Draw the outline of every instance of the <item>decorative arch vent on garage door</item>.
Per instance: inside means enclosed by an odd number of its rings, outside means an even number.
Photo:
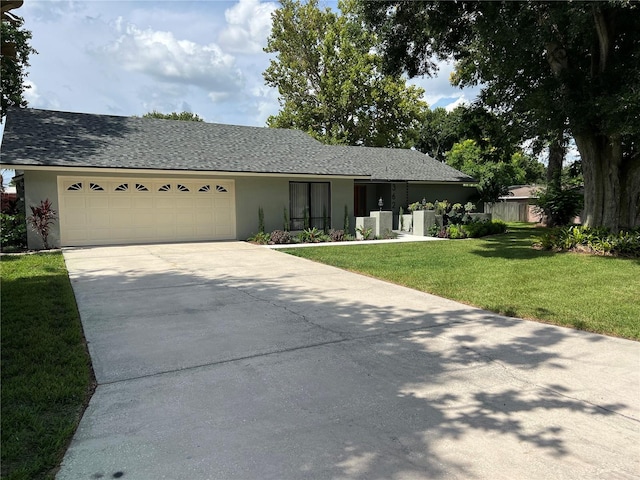
[[[236,239],[235,185],[233,180],[207,178],[198,180],[162,179],[150,177],[127,178],[87,177],[58,177],[59,214],[62,246],[69,246],[192,241]]]

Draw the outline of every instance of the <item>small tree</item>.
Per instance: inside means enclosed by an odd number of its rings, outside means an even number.
[[[283,229],[285,232],[289,232],[290,230],[290,221],[287,208],[285,207],[284,206],[283,215]]]
[[[40,235],[42,239],[44,249],[49,249],[48,238],[51,226],[57,218],[57,212],[52,207],[51,203],[48,199],[44,199],[38,206],[30,206],[32,215],[27,218],[30,227]]]
[[[348,207],[345,203],[344,210],[344,216],[343,227],[345,234],[348,234],[349,232],[349,222]]]
[[[259,233],[264,233],[265,231],[264,216],[264,212],[262,207],[259,207],[258,212],[258,229]]]

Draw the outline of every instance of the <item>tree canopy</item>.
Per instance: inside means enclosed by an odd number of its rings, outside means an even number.
[[[142,118],[151,118],[172,120],[189,121],[204,122],[204,120],[196,114],[191,112],[185,111],[179,113],[175,112],[172,112],[168,114],[162,113],[155,110],[151,112],[145,113]]]
[[[565,129],[570,132],[580,152],[584,174],[585,207],[582,217],[586,225],[608,227],[614,230],[640,226],[640,157],[637,152],[640,138],[640,6],[628,0],[581,2],[520,2],[374,1],[360,0],[361,12],[368,24],[378,36],[387,66],[392,72],[407,71],[409,75],[432,74],[437,68],[436,60],[454,58],[457,69],[452,81],[460,86],[482,84],[481,100],[491,108],[516,115],[535,135],[558,139]]]
[[[37,54],[36,50],[31,47],[29,43],[32,37],[31,32],[23,28],[24,20],[11,11],[22,6],[22,0],[1,0],[1,30],[0,35],[1,41],[0,60],[1,70],[0,74],[2,91],[0,105],[0,123],[5,115],[8,108],[13,106],[24,107],[28,104],[23,95],[25,88],[29,88],[25,84],[26,70],[29,66],[29,58],[31,54]]]
[[[480,199],[486,202],[496,202],[499,197],[508,193],[508,187],[512,185],[537,183],[543,179],[545,166],[520,148],[521,134],[518,127],[509,123],[508,119],[489,111],[480,105],[462,105],[449,112],[441,107],[427,113],[416,148],[479,180],[478,189]]]
[[[340,14],[318,7],[318,0],[310,0],[305,3],[295,0],[282,0],[282,6],[273,14],[273,24],[265,52],[276,54],[263,74],[267,85],[278,88],[281,111],[267,120],[268,126],[303,130],[326,143],[373,146],[410,147],[417,141],[418,132],[428,106],[421,98],[424,90],[408,85],[400,75],[384,74],[381,58],[374,50],[376,37],[365,29],[354,13],[352,2],[339,1]]]

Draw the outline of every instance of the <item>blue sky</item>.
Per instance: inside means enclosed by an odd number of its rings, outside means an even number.
[[[151,0],[126,1],[26,0],[23,6],[14,12],[25,19],[25,27],[33,32],[32,45],[39,53],[31,57],[26,98],[30,107],[55,110],[116,115],[140,115],[153,110],[166,112],[187,110],[196,113],[209,122],[256,126],[264,126],[268,116],[279,112],[277,91],[264,85],[262,73],[268,65],[270,56],[262,51],[271,28],[271,14],[278,6],[277,2],[254,0],[219,1],[211,0],[192,1],[184,0],[165,1]],[[425,100],[433,107],[451,107],[475,97],[477,90],[459,90],[448,83],[451,66],[443,64],[439,76],[430,79],[418,78],[410,82],[425,88]],[[325,2],[321,4],[336,9],[337,1]]]
[[[264,126],[267,117],[278,112],[277,91],[264,85],[262,74],[271,57],[262,51],[271,27],[271,14],[278,4],[256,0],[222,1],[116,1],[26,0],[24,6],[15,12],[24,17],[26,27],[33,32],[32,44],[39,54],[32,57],[28,80],[32,88],[26,93],[30,106],[38,108],[122,115],[139,115],[154,109],[165,112],[188,110],[199,114],[209,122]],[[445,106],[470,98],[470,92],[451,87],[447,81],[451,69],[446,67],[436,79],[417,79],[413,81],[426,89],[425,98],[431,106]],[[329,6],[335,8],[335,2],[325,2]]]

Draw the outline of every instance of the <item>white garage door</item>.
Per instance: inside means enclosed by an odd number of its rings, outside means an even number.
[[[62,246],[98,245],[235,239],[235,197],[233,180],[209,179],[192,180],[160,179],[150,177],[130,178],[76,177],[58,177],[61,239]]]

